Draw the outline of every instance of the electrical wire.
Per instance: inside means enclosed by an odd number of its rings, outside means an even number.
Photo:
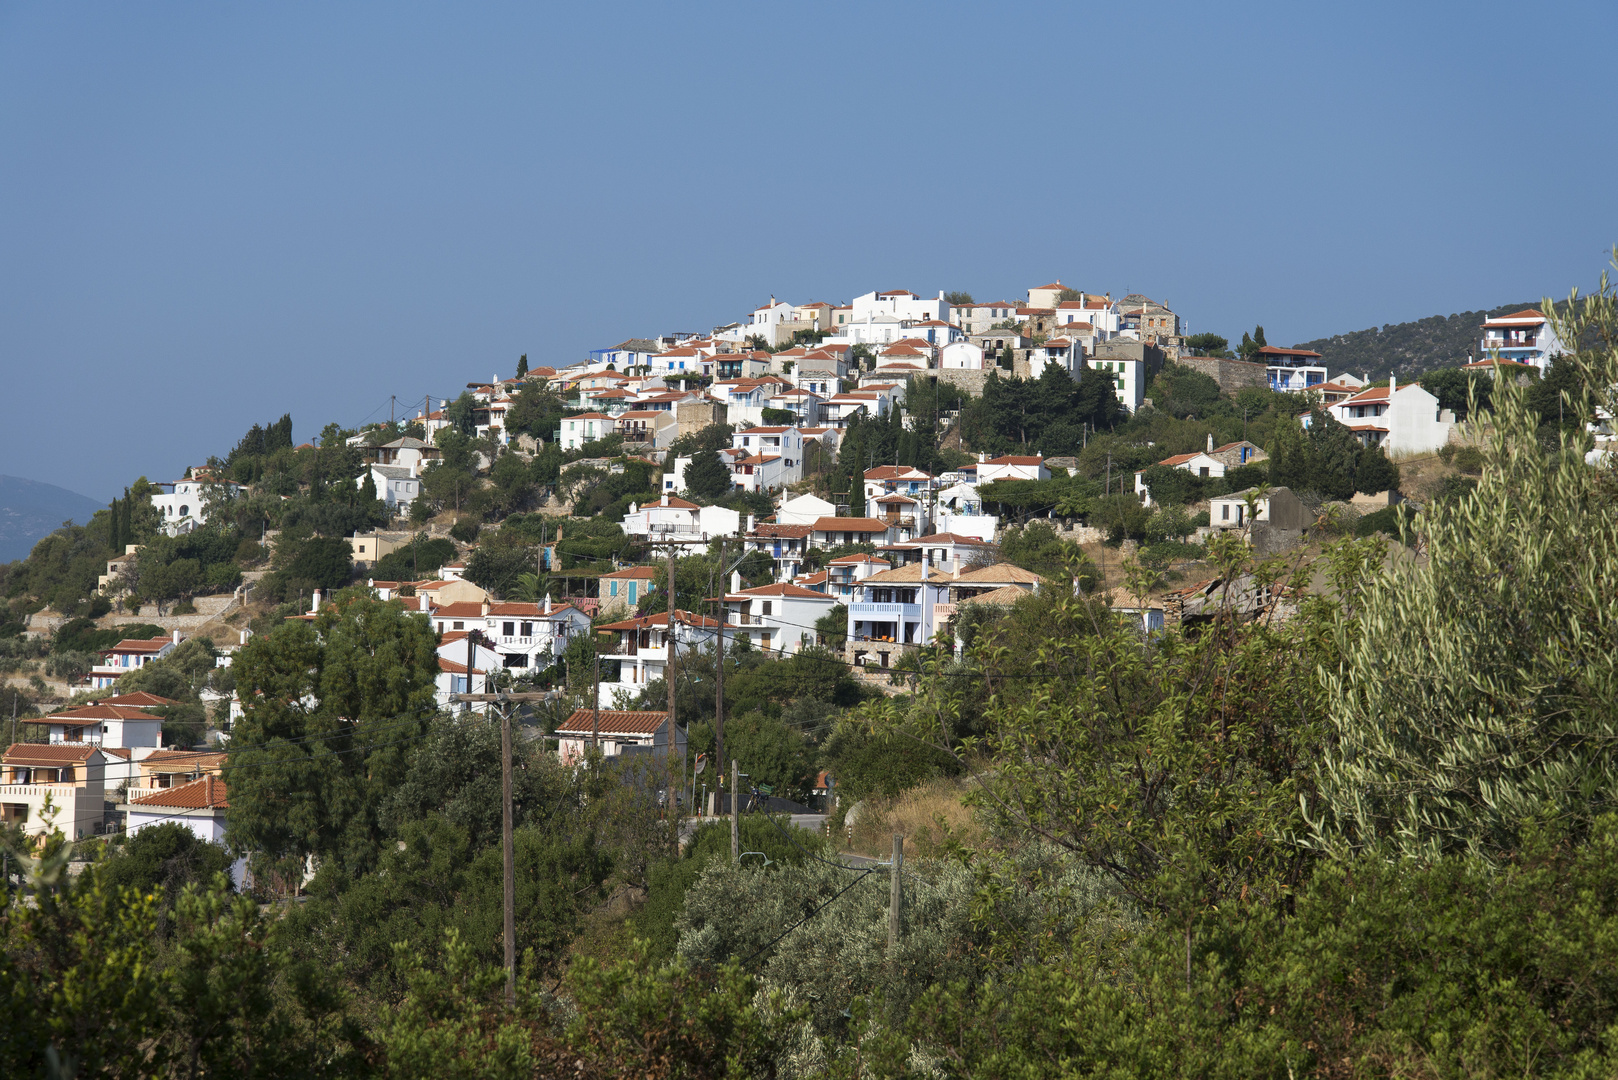
[[[820,905],[769,942],[755,951],[742,961],[743,967],[749,964],[757,957],[777,944],[786,937],[845,894],[856,884],[875,873],[877,869],[871,868],[852,880],[831,898]]]

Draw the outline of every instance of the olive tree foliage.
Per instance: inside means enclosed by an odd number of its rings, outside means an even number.
[[[1487,434],[1482,475],[1474,490],[1417,517],[1415,528],[1425,536],[1428,561],[1400,563],[1368,589],[1356,618],[1340,620],[1334,635],[1343,659],[1325,673],[1333,738],[1319,770],[1320,797],[1309,807],[1311,843],[1334,852],[1387,843],[1402,853],[1427,858],[1453,850],[1499,859],[1517,849],[1523,827],[1543,819],[1573,828],[1614,807],[1618,792],[1618,475],[1609,464],[1586,464],[1587,437],[1564,431],[1555,451],[1544,452],[1535,437],[1539,422],[1524,388],[1500,379],[1493,392],[1493,426]],[[1609,388],[1618,382],[1618,301],[1604,277],[1598,294],[1545,311],[1564,341],[1597,340],[1600,345],[1556,362],[1577,365],[1585,386]],[[1569,399],[1566,408],[1589,410],[1583,401]]]
[[[1048,847],[1029,846],[1017,854],[968,866],[954,860],[907,860],[904,866],[902,932],[894,952],[888,950],[890,885],[886,871],[869,872],[820,860],[764,866],[761,860],[714,859],[687,892],[682,912],[676,917],[680,957],[700,969],[716,970],[731,960],[757,972],[761,991],[778,993],[785,1008],[803,1011],[803,1019],[782,1066],[784,1075],[822,1075],[849,1030],[848,1005],[857,998],[878,998],[887,1021],[899,1024],[929,986],[985,980],[1008,963],[1033,961],[1051,948],[1112,949],[1139,921],[1106,880]]]
[[[1256,562],[1244,537],[1220,535],[1210,543],[1208,558],[1219,578],[1237,583],[1202,614],[1202,624],[1142,636],[1139,623],[1116,616],[1108,606],[1125,598],[1052,592],[1042,635],[1019,639],[980,634],[967,658],[989,692],[985,699],[972,679],[952,678],[943,664],[924,670],[911,704],[892,699],[864,706],[860,718],[874,730],[930,742],[976,772],[989,759],[971,799],[986,811],[997,833],[1028,836],[1050,843],[1112,879],[1135,904],[1162,912],[1249,896],[1280,902],[1306,877],[1311,855],[1285,839],[1303,826],[1299,798],[1312,792],[1312,774],[1326,716],[1316,668],[1331,659],[1333,600],[1307,594],[1311,568],[1281,558]],[[1380,541],[1348,541],[1335,545],[1330,559],[1346,593],[1375,558]],[[1144,583],[1130,581],[1127,594],[1144,592]]]

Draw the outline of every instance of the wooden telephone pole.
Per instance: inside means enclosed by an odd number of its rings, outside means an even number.
[[[672,764],[672,745],[677,738],[676,715],[676,684],[677,636],[675,573],[675,545],[671,542],[668,546],[667,566],[669,618],[666,645],[667,658],[665,668],[665,673],[668,692],[668,719],[669,763]],[[673,785],[669,789],[670,816],[677,819]],[[682,747],[681,791],[685,788],[685,751]]]
[[[500,705],[502,758],[502,829],[504,958],[507,976],[506,997],[508,1007],[515,1006],[515,886],[513,820],[511,711],[515,703],[548,700],[558,696],[558,691],[526,693],[493,693],[452,695],[452,699],[465,703],[488,702]]]

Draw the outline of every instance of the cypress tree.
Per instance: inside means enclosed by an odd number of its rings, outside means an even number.
[[[528,372],[528,364],[526,354],[522,354],[519,359],[517,366],[516,375],[519,379],[525,377]]]
[[[1264,328],[1259,324],[1255,329],[1252,340],[1255,345],[1260,348],[1264,347],[1268,344],[1265,339]]]

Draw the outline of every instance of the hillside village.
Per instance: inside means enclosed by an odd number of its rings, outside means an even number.
[[[847,305],[771,303],[710,333],[628,339],[572,364],[518,365],[380,422],[299,441],[285,415],[166,483],[139,479],[84,525],[65,525],[0,572],[0,716],[12,725],[0,763],[0,828],[11,957],[42,995],[64,966],[123,988],[163,962],[136,1044],[94,1051],[117,1061],[171,1054],[290,1076],[320,1058],[330,1076],[444,1075],[504,1044],[516,1057],[488,1075],[816,1075],[872,1052],[885,1075],[913,1075],[917,1052],[976,1063],[948,1075],[994,1074],[1003,1053],[1042,1076],[1045,1045],[1078,1054],[1103,1030],[1154,1030],[1133,989],[1090,971],[1092,954],[1147,985],[1175,1030],[1144,1039],[1189,1055],[1229,1037],[1276,1076],[1320,1023],[1262,1003],[1313,1001],[1373,1055],[1384,1031],[1450,1031],[1454,1011],[1395,1012],[1342,991],[1377,963],[1366,993],[1453,997],[1456,979],[1537,986],[1509,1016],[1563,1009],[1569,992],[1546,970],[1605,970],[1562,896],[1613,896],[1606,789],[1613,701],[1612,400],[1618,352],[1567,354],[1554,333],[1618,340],[1618,308],[1608,294],[1564,312],[1508,311],[1479,325],[1477,353],[1408,381],[1328,368],[1314,350],[1196,334],[1147,297],[1088,294],[1053,282],[1014,302],[870,292]],[[1610,1003],[1547,1036],[1487,1025],[1487,1053],[1504,1062],[1528,1038],[1573,1061],[1610,1029]],[[987,1008],[1008,1034],[1001,1049],[938,1010]],[[1222,950],[1254,962],[1244,981],[1203,991]],[[201,1000],[235,1021],[228,1038],[194,1021]],[[1425,960],[1438,939],[1451,962],[1432,973]],[[868,1008],[869,1043],[848,1017]],[[1511,932],[1470,934],[1486,918]]]
[[[713,331],[628,339],[568,365],[519,365],[387,422],[294,444],[290,417],[249,432],[238,446],[170,483],[138,482],[86,527],[54,535],[6,574],[11,634],[6,819],[40,827],[47,795],[82,836],[136,828],[143,813],[181,813],[223,836],[223,750],[242,707],[229,672],[234,652],[286,620],[314,622],[343,590],[359,589],[426,621],[435,638],[438,708],[503,687],[553,690],[593,718],[588,737],[558,712],[549,726],[559,756],[685,745],[694,721],[712,742],[713,701],[668,724],[667,664],[724,650],[778,661],[812,653],[866,694],[897,693],[922,656],[962,656],[978,627],[1045,589],[1112,594],[1115,610],[1148,633],[1191,619],[1232,588],[1206,561],[1211,537],[1239,533],[1259,552],[1313,558],[1334,535],[1399,534],[1415,506],[1466,490],[1477,456],[1465,397],[1502,376],[1539,383],[1562,348],[1538,310],[1491,319],[1478,328],[1478,359],[1400,385],[1325,368],[1317,352],[1264,345],[1261,327],[1237,356],[1215,335],[1186,336],[1176,313],[1144,296],[1092,294],[1052,281],[1015,300],[979,302],[964,294],[865,293],[847,304],[770,302]],[[834,806],[825,768],[771,778],[805,803]],[[131,692],[152,663],[169,677]],[[1256,611],[1276,602],[1260,590],[1247,594]]]

